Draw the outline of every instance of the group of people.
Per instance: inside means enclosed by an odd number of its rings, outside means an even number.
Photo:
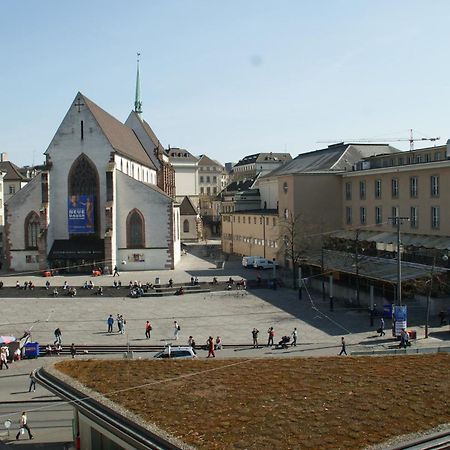
[[[141,297],[143,294],[154,288],[153,284],[148,282],[147,283],[143,283],[140,281],[130,281],[128,286],[129,290],[129,293],[130,297],[135,298]],[[120,281],[119,280],[119,285],[117,285],[118,288],[121,287]]]
[[[115,321],[117,322],[117,326],[119,334],[124,334],[125,332],[126,321],[122,314],[117,314],[116,321],[114,318],[112,314],[110,314],[107,320],[107,323],[108,329],[107,333],[113,333],[113,326]]]
[[[215,350],[221,350],[222,348],[222,341],[219,335],[216,339],[215,342],[213,336],[209,336],[209,337],[206,342],[206,345],[208,350],[208,354],[207,358],[211,357],[215,357]]]
[[[88,280],[90,281],[85,281],[83,285],[83,289],[89,289],[91,290],[95,288],[93,287],[95,287],[93,282],[91,281],[93,280]]]
[[[35,288],[35,286],[33,282],[31,281],[27,282],[26,280],[23,285],[22,284],[21,286],[19,281],[16,281],[16,289],[21,289],[25,290],[29,289],[30,290],[34,290]]]
[[[295,326],[289,337],[289,335],[284,335],[277,345],[287,349],[287,345],[289,342],[291,346],[297,346],[298,332],[297,328]],[[270,327],[267,331],[268,339],[267,343],[267,347],[271,347],[275,345],[274,343],[275,333],[274,327]],[[258,328],[253,328],[252,332],[253,348],[259,348],[258,338],[259,332]]]

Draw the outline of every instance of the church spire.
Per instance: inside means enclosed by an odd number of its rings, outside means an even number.
[[[136,84],[135,101],[134,106],[134,110],[139,117],[141,117],[142,111],[142,105],[140,89],[140,76],[139,71],[140,53],[137,53],[137,67]]]

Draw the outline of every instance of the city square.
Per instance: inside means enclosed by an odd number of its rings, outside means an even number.
[[[2,111],[0,147],[0,450],[16,447],[51,450],[205,450],[254,449],[399,450],[449,447],[450,333],[450,155],[446,101],[450,93],[447,74],[450,4],[444,1],[421,2],[295,1],[249,0],[245,2],[155,1],[70,3],[45,1],[25,4],[10,3],[2,9]]]

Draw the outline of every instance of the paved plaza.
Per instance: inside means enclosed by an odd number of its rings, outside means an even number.
[[[216,353],[218,357],[264,357],[329,356],[336,355],[340,348],[340,338],[345,335],[349,352],[391,348],[397,344],[389,334],[390,321],[386,321],[387,335],[380,339],[375,331],[380,319],[375,318],[374,326],[370,328],[368,311],[344,307],[337,299],[334,311],[330,313],[328,301],[322,301],[320,294],[304,295],[300,301],[296,292],[286,287],[275,291],[267,289],[237,290],[175,296],[145,298],[82,296],[81,292],[75,298],[46,296],[39,298],[1,297],[0,335],[20,335],[26,330],[31,330],[33,340],[42,344],[53,343],[53,331],[59,326],[64,344],[143,344],[163,345],[170,342],[175,343],[173,336],[173,323],[176,319],[182,327],[178,343],[185,344],[191,334],[199,345],[203,345],[209,336],[221,336],[224,344],[235,345]],[[25,360],[11,364],[10,369],[0,371],[0,433],[4,433],[3,421],[7,418],[13,420],[13,434],[17,433],[17,421],[22,410],[30,411],[29,422],[36,437],[34,441],[22,440],[18,444],[35,448],[61,449],[71,437],[71,409],[39,386],[35,392],[28,393],[29,374],[31,369],[56,362],[57,357],[44,357],[36,360]],[[176,283],[189,282],[191,276],[198,276],[201,282],[211,281],[214,275],[222,282],[230,277],[255,279],[255,271],[243,269],[238,261],[228,262],[223,270],[215,268],[214,261],[188,253],[175,271],[120,273],[122,284],[137,280],[144,282],[152,281],[159,276],[164,283],[171,277]],[[418,338],[413,347],[433,347],[445,345],[450,336],[448,327],[432,327],[430,339],[424,339],[423,325],[424,311],[411,309],[412,326],[418,331]],[[267,329],[274,326],[276,343],[285,335],[290,335],[295,326],[299,333],[298,346],[282,350],[267,347]],[[6,286],[14,286],[16,281],[32,280],[37,289],[43,289],[46,279],[35,273],[0,277]],[[109,315],[122,314],[126,320],[126,332],[121,335],[114,324],[114,333],[108,335],[106,320]],[[72,285],[81,286],[89,276],[52,276],[51,285],[62,285],[66,279]],[[251,342],[251,332],[254,327],[260,329],[259,340],[261,348],[255,349],[247,347]],[[96,285],[110,286],[114,278],[105,275],[94,279]],[[145,320],[150,320],[153,328],[150,340],[145,339]],[[151,357],[151,354],[141,353],[135,357]],[[199,357],[206,357],[206,352],[199,350]],[[76,358],[89,358],[91,355],[81,355]],[[17,444],[13,438],[11,446]]]

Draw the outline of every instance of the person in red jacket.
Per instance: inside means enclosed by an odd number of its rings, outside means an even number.
[[[214,340],[212,336],[210,336],[207,341],[208,351],[208,357],[207,355],[208,359],[210,356],[215,357],[214,346]]]

